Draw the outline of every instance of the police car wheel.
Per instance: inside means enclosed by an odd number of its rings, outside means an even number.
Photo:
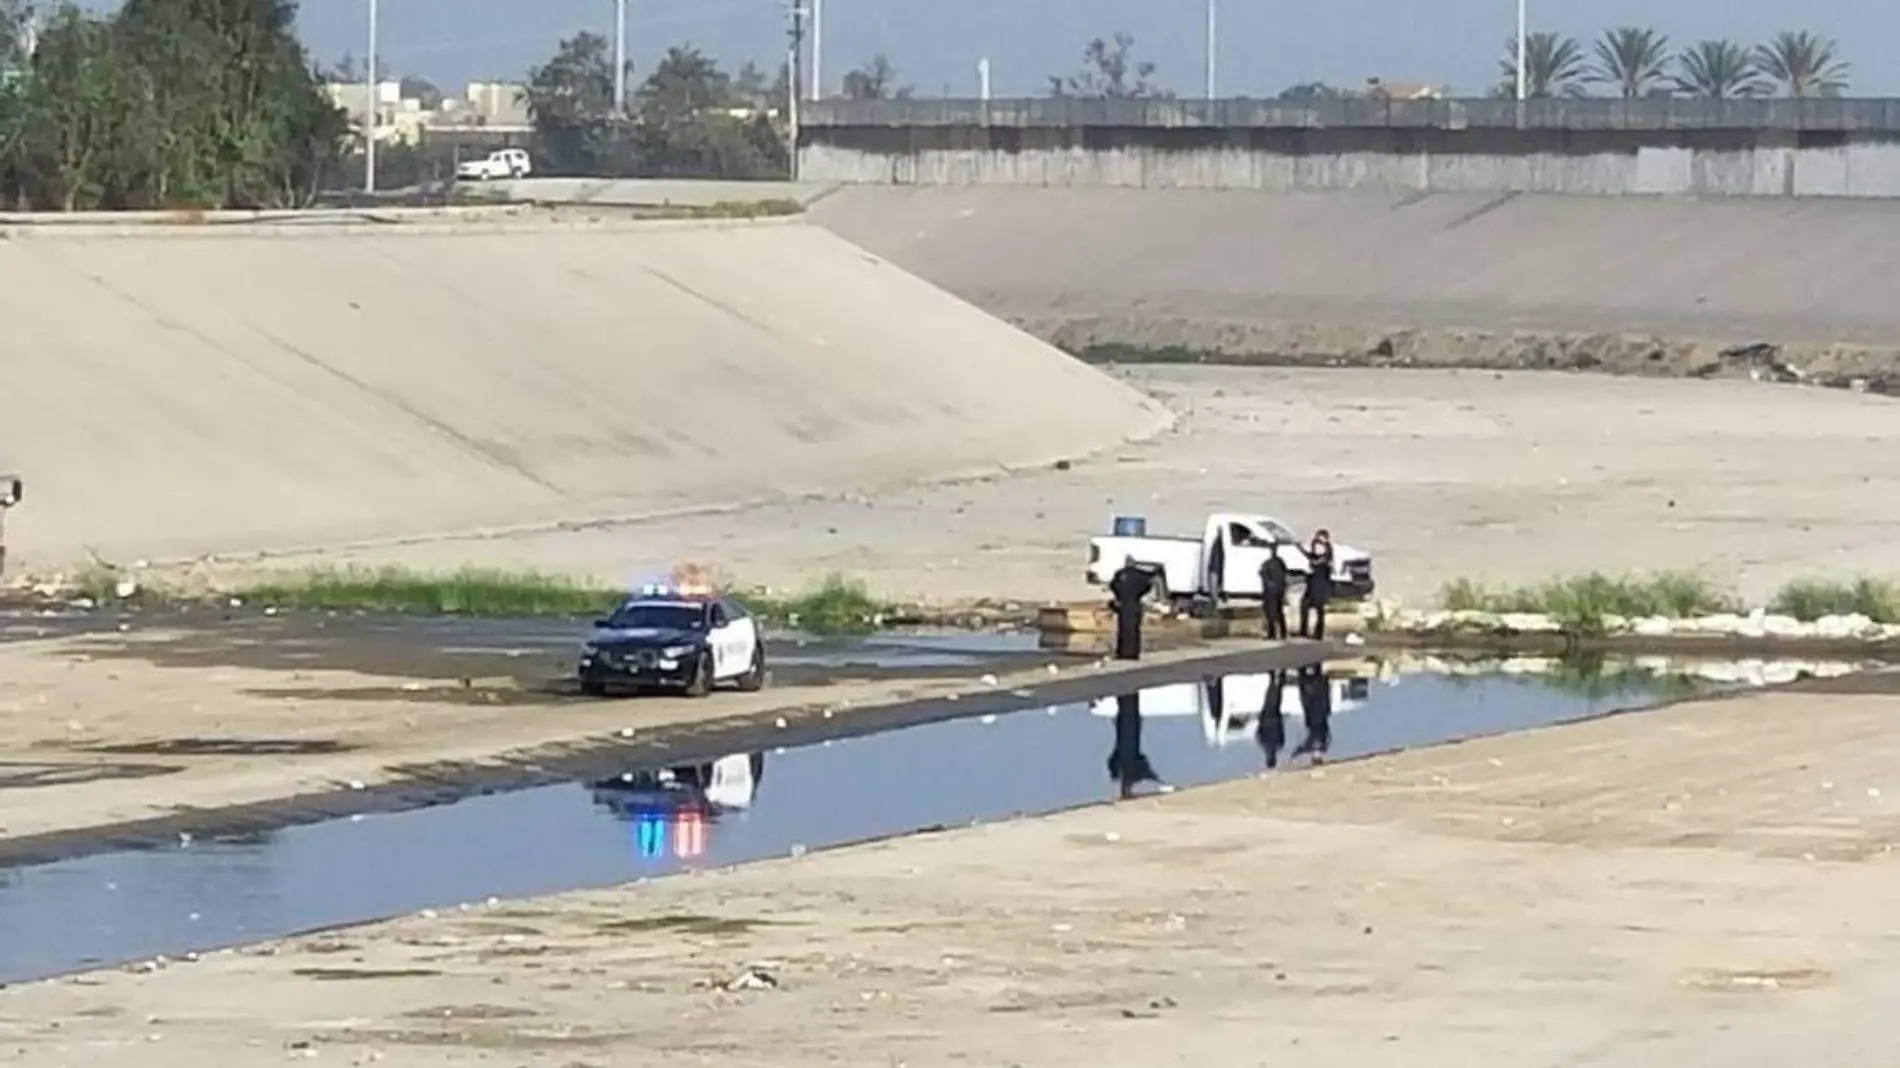
[[[713,665],[711,651],[707,650],[699,655],[693,677],[686,687],[684,693],[690,697],[704,697],[713,689]]]
[[[739,679],[738,686],[740,690],[747,692],[756,692],[763,689],[766,681],[766,667],[762,645],[755,645],[755,651],[750,665],[746,673]]]

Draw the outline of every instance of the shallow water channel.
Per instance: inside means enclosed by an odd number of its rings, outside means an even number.
[[[181,841],[165,848],[104,853],[0,871],[0,982],[14,982],[157,956],[173,956],[431,908],[599,886],[931,828],[1041,813],[1117,797],[1257,775],[1269,770],[1515,730],[1641,707],[1667,697],[1748,684],[1748,676],[1660,674],[1613,664],[1578,676],[1501,671],[1457,677],[1422,669],[1398,675],[1378,661],[1363,660],[1310,673],[1235,675],[1162,686],[1087,702],[938,722],[798,747],[734,754],[699,766],[632,768],[608,780],[518,790],[403,812],[356,816],[222,840]]]

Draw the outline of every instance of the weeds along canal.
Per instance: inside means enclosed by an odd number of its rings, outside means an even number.
[[[400,812],[360,815],[234,837],[187,841],[0,870],[0,982],[17,982],[162,956],[172,957],[418,911],[612,884],[787,855],[880,837],[1054,811],[1082,804],[1299,768],[1319,757],[1333,761],[1643,708],[1667,699],[1818,674],[1843,674],[1858,665],[1687,665],[1671,662],[1440,661],[1408,655],[1403,664],[1370,658],[1312,670],[1205,677],[1067,704],[941,721],[791,747],[741,752],[678,767],[633,767],[596,781],[521,789]]]

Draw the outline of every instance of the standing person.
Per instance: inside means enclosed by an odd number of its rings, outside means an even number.
[[[1315,533],[1307,552],[1309,566],[1302,594],[1300,636],[1324,641],[1325,633],[1326,607],[1332,596],[1334,561],[1334,552],[1329,532],[1323,528]]]
[[[1121,568],[1110,579],[1111,606],[1116,618],[1115,659],[1140,660],[1142,638],[1142,601],[1153,587],[1153,576],[1145,569],[1137,565],[1131,557],[1126,557]]]
[[[1269,554],[1260,569],[1263,619],[1267,640],[1286,640],[1288,636],[1286,601],[1289,582],[1289,574],[1285,562],[1280,556],[1279,543],[1275,541],[1269,544]]]
[[[1218,531],[1216,535],[1207,560],[1209,595],[1213,603],[1218,606],[1223,601],[1224,572],[1225,568],[1225,531]]]

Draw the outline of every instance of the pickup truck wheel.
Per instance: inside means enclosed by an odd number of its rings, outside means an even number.
[[[580,683],[580,689],[583,694],[592,697],[604,697],[608,691],[606,685],[603,681],[596,679],[583,679]]]
[[[713,658],[710,650],[706,650],[699,655],[693,678],[688,684],[684,692],[686,696],[697,698],[706,696],[711,692],[713,685]]]
[[[762,643],[757,643],[751,663],[747,671],[738,681],[738,689],[744,692],[758,692],[764,688],[766,680],[766,666]]]

